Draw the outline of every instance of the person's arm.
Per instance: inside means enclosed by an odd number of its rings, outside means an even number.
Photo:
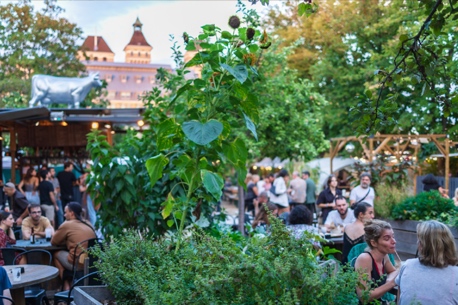
[[[24,184],[24,180],[22,179],[19,184],[18,186],[18,190],[25,196],[25,193],[22,188]]]
[[[363,296],[364,291],[370,289],[369,284],[365,281],[364,277],[371,278],[372,266],[372,259],[369,254],[363,252],[356,260],[355,269],[361,271],[360,276],[360,285],[357,285],[356,289],[357,293],[360,298]],[[388,273],[386,283],[374,289],[370,290],[369,296],[369,300],[363,300],[369,302],[373,300],[381,298],[385,293],[389,291],[396,286],[395,280],[397,273],[396,271],[392,271]],[[388,256],[384,259],[389,261]],[[365,288],[361,290],[361,285]],[[385,267],[387,267],[387,263],[385,263]]]
[[[55,191],[50,191],[49,195],[50,195],[51,202],[52,202],[55,208],[56,212],[59,211],[59,207],[58,207],[54,192]]]
[[[21,227],[22,233],[22,239],[25,240],[29,240],[31,233],[31,228],[29,224],[29,220],[26,220],[26,221],[22,223],[22,229]]]
[[[333,218],[334,214],[335,213],[329,213],[327,217],[324,225],[328,231],[331,229],[331,224],[335,224],[334,217]]]
[[[356,201],[356,195],[354,191],[352,190],[350,193],[350,206],[354,206],[353,205]]]
[[[66,231],[65,221],[55,232],[52,237],[51,242],[52,245],[65,245],[66,247],[66,235],[67,235]]]
[[[329,201],[327,197],[326,199],[326,190],[324,190],[324,191],[320,193],[319,198],[317,201],[317,206],[320,208],[332,208],[336,205],[335,204],[331,202],[326,202]]]
[[[4,290],[3,291],[3,296],[7,297],[11,299],[12,299],[11,292],[10,294],[10,289],[6,289]],[[3,304],[6,305],[11,305],[12,303],[8,300],[3,300]]]

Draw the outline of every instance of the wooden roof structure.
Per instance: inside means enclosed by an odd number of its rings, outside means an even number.
[[[333,170],[333,160],[337,155],[339,151],[343,149],[348,142],[356,142],[360,143],[365,155],[371,163],[377,155],[384,154],[393,156],[400,162],[405,150],[413,150],[413,156],[417,161],[418,152],[422,143],[434,143],[445,159],[445,189],[449,188],[450,154],[450,146],[454,144],[446,134],[413,135],[411,134],[378,134],[370,136],[361,136],[357,137],[353,136],[337,138],[331,138],[330,149],[330,163],[331,173]],[[414,188],[416,191],[416,179],[414,179]]]
[[[134,126],[138,127],[138,122],[142,120],[144,108],[115,109],[100,108],[92,109],[66,109],[60,108],[50,109],[43,107],[35,107],[37,108],[15,109],[0,109],[0,132],[9,132],[10,136],[10,145],[9,149],[12,161],[11,168],[15,168],[18,147],[30,147],[34,149],[36,155],[42,157],[53,157],[56,151],[63,152],[66,157],[72,157],[81,156],[81,151],[85,151],[87,140],[86,136],[92,129],[96,128],[102,131],[106,135],[108,143],[112,144],[112,136],[117,126]],[[12,171],[12,181],[15,181],[15,170]],[[0,162],[0,173],[2,169],[2,162]],[[2,140],[0,140],[0,150],[2,147]]]

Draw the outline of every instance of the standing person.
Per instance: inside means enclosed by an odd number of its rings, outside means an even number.
[[[245,207],[248,212],[251,212],[252,216],[255,217],[255,208],[253,204],[253,200],[258,197],[259,193],[258,194],[257,184],[256,184],[259,180],[259,175],[255,175],[247,174],[245,182],[247,186],[247,189],[244,200],[245,202]]]
[[[45,238],[46,236],[46,229],[50,229],[52,234],[54,234],[54,229],[50,222],[48,218],[42,216],[42,211],[40,205],[36,204],[32,204],[28,206],[29,216],[24,219],[21,230],[22,230],[22,237],[24,240],[28,240],[32,234],[32,228],[33,230],[33,235],[38,237]]]
[[[58,172],[57,177],[59,182],[61,194],[62,207],[65,209],[65,206],[74,199],[73,188],[77,181],[76,177],[73,173],[73,163],[72,163],[68,161],[64,163],[64,171]]]
[[[309,171],[303,171],[302,173],[302,177],[306,182],[306,199],[305,204],[308,209],[312,212],[310,213],[316,213],[316,205],[315,207],[316,199],[316,188],[315,184],[311,178],[310,173]]]
[[[15,185],[11,182],[5,183],[4,190],[5,194],[10,198],[10,204],[12,207],[12,214],[17,226],[21,226],[23,219],[28,216],[28,212],[27,208],[29,204],[26,198],[23,194],[16,190]]]
[[[50,177],[50,173],[46,170],[43,170],[39,172],[42,179],[40,183],[38,188],[40,195],[41,208],[42,208],[46,217],[50,220],[53,227],[55,223],[55,211],[59,210],[56,200],[54,190],[53,184],[49,181]]]
[[[449,199],[448,193],[448,190],[443,188],[436,179],[433,174],[427,174],[424,179],[423,177],[422,183],[424,184],[423,189],[423,191],[427,191],[438,190],[442,197]]]
[[[330,229],[332,225],[333,223],[335,227],[340,226],[344,227],[352,223],[356,220],[352,209],[349,209],[346,199],[340,195],[335,196],[335,204],[336,210],[331,211],[328,215],[325,223],[326,229]]]
[[[374,219],[374,211],[373,207],[369,204],[365,202],[361,202],[354,207],[353,214],[356,219],[353,223],[348,225],[344,228],[343,243],[342,260],[342,264],[346,264],[348,261],[348,255],[350,251],[355,245],[360,244],[365,242],[364,237],[364,223],[373,219]]]
[[[401,267],[400,272],[396,280],[396,284],[399,285],[400,293],[400,298],[398,304],[402,305],[413,304],[431,305],[440,304],[458,304],[458,256],[453,236],[449,228],[445,225],[437,221],[432,220],[422,222],[417,225],[417,230],[419,257],[414,259],[408,259]]]
[[[77,248],[78,243],[91,238],[96,238],[95,231],[89,223],[82,219],[82,208],[80,204],[76,202],[69,202],[64,209],[66,221],[58,228],[51,240],[51,244],[55,246],[66,246],[67,250],[61,250],[54,255],[54,263],[59,270],[59,274],[62,280],[63,278],[64,269],[72,271],[73,267],[73,264],[75,260],[84,249]],[[64,290],[68,290],[70,287],[70,283],[66,280],[64,283]],[[77,265],[80,270],[82,266]],[[76,249],[76,254],[74,257],[75,251]]]
[[[327,187],[320,193],[316,202],[317,206],[321,209],[322,213],[321,218],[322,216],[322,222],[325,223],[329,213],[336,207],[335,200],[336,196],[342,196],[342,193],[340,189],[337,189],[337,178],[333,175],[328,177],[327,183]]]
[[[291,200],[290,205],[293,207],[297,206],[295,205],[300,205],[305,204],[306,196],[306,181],[300,178],[298,172],[294,171],[292,175],[292,179],[288,191]]]
[[[364,290],[369,290],[369,294],[368,303],[376,299],[383,304],[388,304],[382,297],[388,292],[396,286],[395,281],[398,272],[392,264],[387,254],[396,252],[396,243],[393,231],[390,224],[384,221],[378,220],[373,220],[366,223],[364,228],[365,234],[365,238],[370,250],[359,255],[355,263],[355,270],[361,270],[360,284],[356,288],[357,293],[360,298],[364,295]],[[370,279],[369,284],[366,279]]]
[[[63,213],[62,203],[60,197],[60,187],[59,182],[56,176],[55,168],[51,166],[49,170],[50,174],[50,179],[49,181],[53,184],[56,202],[58,207],[58,209],[56,212],[56,223],[55,227],[57,228],[58,227],[64,222]]]
[[[371,181],[371,175],[367,172],[363,172],[360,176],[360,185],[359,185],[352,190],[350,194],[350,204],[353,209],[353,206],[361,202],[366,202],[372,205],[373,207],[374,203],[375,193],[374,188],[370,187]]]
[[[25,196],[30,203],[40,203],[39,199],[39,195],[37,191],[38,186],[39,184],[39,180],[37,176],[37,173],[33,167],[30,167],[27,171],[25,176],[24,177],[20,182],[18,186],[18,190]]]
[[[278,214],[281,215],[282,213],[289,212],[289,205],[287,193],[287,188],[286,186],[289,179],[289,175],[287,170],[283,169],[278,173],[278,177],[274,181],[272,186],[270,190],[270,201],[278,207]]]

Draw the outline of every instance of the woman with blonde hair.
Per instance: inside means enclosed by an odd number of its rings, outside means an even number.
[[[369,251],[361,253],[356,260],[355,265],[355,269],[361,272],[360,284],[356,288],[357,294],[362,299],[365,291],[369,290],[368,299],[363,301],[371,302],[376,299],[382,304],[387,304],[387,300],[385,300],[384,295],[396,286],[395,281],[398,272],[389,259],[388,254],[396,252],[396,242],[394,238],[394,233],[389,223],[379,220],[367,221],[364,228],[366,242],[369,247]],[[370,280],[369,284],[366,279]]]
[[[447,226],[437,221],[432,220],[422,222],[417,225],[417,232],[419,257],[414,259],[407,260],[402,266],[399,274],[396,279],[396,283],[400,288],[400,298],[398,304],[404,305],[411,304],[433,305],[438,304],[458,304],[458,257],[453,235]]]
[[[26,197],[30,204],[31,203],[35,203],[40,204],[39,192],[37,191],[39,183],[39,178],[37,177],[37,173],[35,169],[31,166],[27,171],[25,176],[24,177],[20,182],[18,186],[18,190]]]

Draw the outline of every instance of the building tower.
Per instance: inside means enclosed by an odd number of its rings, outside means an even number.
[[[87,57],[89,61],[95,61],[114,62],[114,54],[108,45],[105,41],[102,36],[88,36],[85,40],[81,48],[81,51],[78,52],[78,58],[82,61],[86,60],[83,52],[85,52]]]
[[[142,32],[142,25],[143,25],[140,21],[138,17],[133,25],[134,32],[130,41],[124,49],[125,55],[125,63],[145,64],[149,64],[151,61],[151,52],[153,48],[149,45],[144,36]]]

